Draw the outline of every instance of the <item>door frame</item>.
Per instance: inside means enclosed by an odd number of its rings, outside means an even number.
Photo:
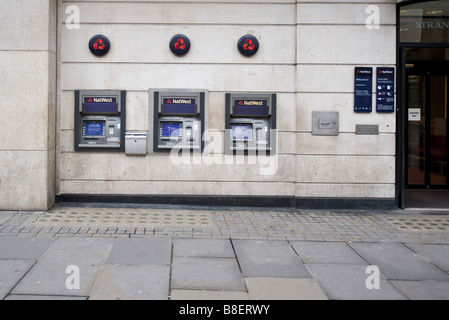
[[[396,107],[396,163],[395,182],[396,180],[395,190],[396,208],[405,209],[405,191],[407,188],[407,182],[406,180],[408,167],[406,162],[408,146],[406,144],[407,140],[406,131],[408,123],[407,114],[407,89],[406,66],[406,48],[449,48],[449,43],[418,43],[400,42],[400,11],[403,6],[415,3],[426,2],[422,0],[412,0],[400,2],[396,4],[396,66],[397,70],[396,74],[397,92],[396,96],[397,100]]]
[[[396,205],[403,210],[405,207],[405,190],[408,188],[407,183],[408,165],[407,167],[408,147],[407,143],[408,141],[407,133],[408,134],[407,89],[406,53],[406,48],[449,48],[449,44],[436,44],[402,43],[398,42],[397,51],[397,92],[396,125]]]

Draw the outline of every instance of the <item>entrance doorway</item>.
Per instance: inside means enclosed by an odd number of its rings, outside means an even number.
[[[407,113],[406,139],[407,153],[406,159],[407,175],[406,180],[408,188],[431,189],[449,189],[449,183],[447,171],[448,155],[448,89],[449,61],[445,60],[448,49],[440,48],[407,48],[406,53],[406,87],[407,93],[406,97]],[[427,59],[433,57],[432,61]]]
[[[401,0],[397,6],[397,47],[398,89],[397,128],[397,178],[396,187],[398,204],[399,208],[449,208],[449,179],[447,170],[449,145],[448,137],[449,131],[448,117],[449,67],[449,0]]]

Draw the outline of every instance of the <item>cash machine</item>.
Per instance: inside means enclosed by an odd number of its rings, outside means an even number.
[[[276,142],[276,94],[235,93],[226,93],[226,115],[225,138],[225,154],[232,154],[240,153],[249,154],[256,154],[260,153],[273,154],[276,152],[275,140]]]
[[[157,152],[170,151],[174,148],[195,152],[197,151],[202,152],[204,148],[204,142],[202,137],[207,127],[207,90],[189,90],[167,89],[165,90],[151,90],[150,95],[150,103],[153,109],[150,113],[153,117],[153,121],[149,120],[153,125],[153,152]]]
[[[125,112],[126,106],[126,91],[75,91],[75,151],[110,151],[125,152],[125,123],[126,117]]]

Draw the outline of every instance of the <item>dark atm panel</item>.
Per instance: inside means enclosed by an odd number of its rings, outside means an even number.
[[[75,151],[114,151],[125,152],[125,113],[126,91],[75,91]]]

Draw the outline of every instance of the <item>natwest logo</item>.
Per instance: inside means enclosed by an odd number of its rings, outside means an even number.
[[[179,99],[173,98],[171,99],[165,99],[165,103],[168,104],[193,104],[196,102],[192,101],[194,99]]]
[[[97,56],[102,56],[106,55],[109,51],[110,47],[110,42],[108,38],[106,36],[102,35],[94,35],[90,40],[88,45],[91,52],[93,54]]]
[[[243,35],[239,40],[237,44],[238,49],[241,54],[245,56],[251,56],[255,54],[258,51],[259,47],[259,42],[257,38],[255,36],[251,35]]]
[[[98,103],[111,103],[113,102],[113,98],[93,98],[93,102]]]
[[[86,99],[85,97],[85,102],[87,101],[89,103],[115,103],[114,98],[110,97],[87,97]]]
[[[263,106],[265,105],[265,101],[263,100],[239,100],[238,103],[238,105],[243,106]]]

